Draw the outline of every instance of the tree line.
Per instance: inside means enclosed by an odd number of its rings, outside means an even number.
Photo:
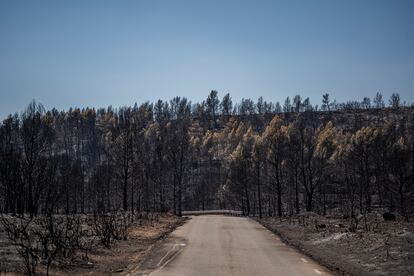
[[[178,215],[185,209],[233,208],[241,210],[247,215],[289,215],[303,211],[313,211],[323,214],[334,209],[350,216],[380,208],[396,211],[407,217],[413,212],[414,142],[413,109],[396,94],[391,95],[387,108],[380,92],[371,100],[365,97],[362,102],[339,103],[330,100],[329,94],[323,94],[321,107],[311,104],[309,98],[302,100],[301,95],[286,99],[283,105],[266,101],[261,97],[255,102],[247,98],[234,105],[228,93],[220,101],[217,91],[211,91],[206,100],[192,105],[186,98],[176,97],[171,100],[117,108],[72,108],[67,111],[45,110],[41,104],[32,101],[23,113],[8,116],[0,125],[0,212],[31,216],[57,214],[104,213],[119,210],[135,212],[162,212],[171,211]]]

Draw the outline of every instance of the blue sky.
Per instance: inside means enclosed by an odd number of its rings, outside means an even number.
[[[229,92],[235,102],[243,98],[257,99],[261,94],[266,100],[281,101],[288,96],[299,94],[310,97],[313,104],[320,103],[322,94],[327,92],[339,101],[360,100],[365,96],[373,97],[379,90],[387,99],[392,92],[397,92],[407,101],[414,102],[414,1],[367,1],[308,0],[300,1],[229,1],[172,1],[102,1],[28,1],[0,0],[0,117],[22,110],[34,98],[48,108],[66,109],[71,106],[85,107],[90,106],[98,107],[132,105],[137,102],[171,99],[175,95],[185,96],[194,102],[204,99],[211,89],[218,90],[220,97]]]

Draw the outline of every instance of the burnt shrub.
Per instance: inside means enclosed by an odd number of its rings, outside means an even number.
[[[10,217],[2,216],[1,223],[9,239],[16,248],[19,255],[23,259],[26,274],[35,276],[37,264],[42,263],[46,265],[46,273],[48,276],[50,266],[55,262],[65,262],[74,258],[80,250],[86,252],[87,249],[84,237],[85,233],[82,229],[82,222],[80,216],[76,215],[67,215],[63,216],[57,215],[47,215],[49,216],[27,217]]]
[[[117,212],[101,213],[95,213],[93,219],[93,225],[94,233],[101,243],[103,245],[109,249],[114,240],[127,240],[130,226],[132,225],[133,221],[133,217],[129,212],[115,211]]]

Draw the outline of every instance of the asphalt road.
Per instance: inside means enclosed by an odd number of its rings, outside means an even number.
[[[275,235],[256,222],[248,218],[213,215],[209,216],[200,216],[192,217],[190,221],[176,230],[163,242],[156,247],[140,267],[130,273],[130,275],[173,276],[183,276],[232,275],[236,276],[305,275],[331,275],[330,272],[307,257],[286,245]]]

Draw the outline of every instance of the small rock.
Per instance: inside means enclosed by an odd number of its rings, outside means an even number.
[[[394,221],[396,220],[396,216],[394,214],[390,213],[384,213],[383,216],[384,220],[387,221]]]

